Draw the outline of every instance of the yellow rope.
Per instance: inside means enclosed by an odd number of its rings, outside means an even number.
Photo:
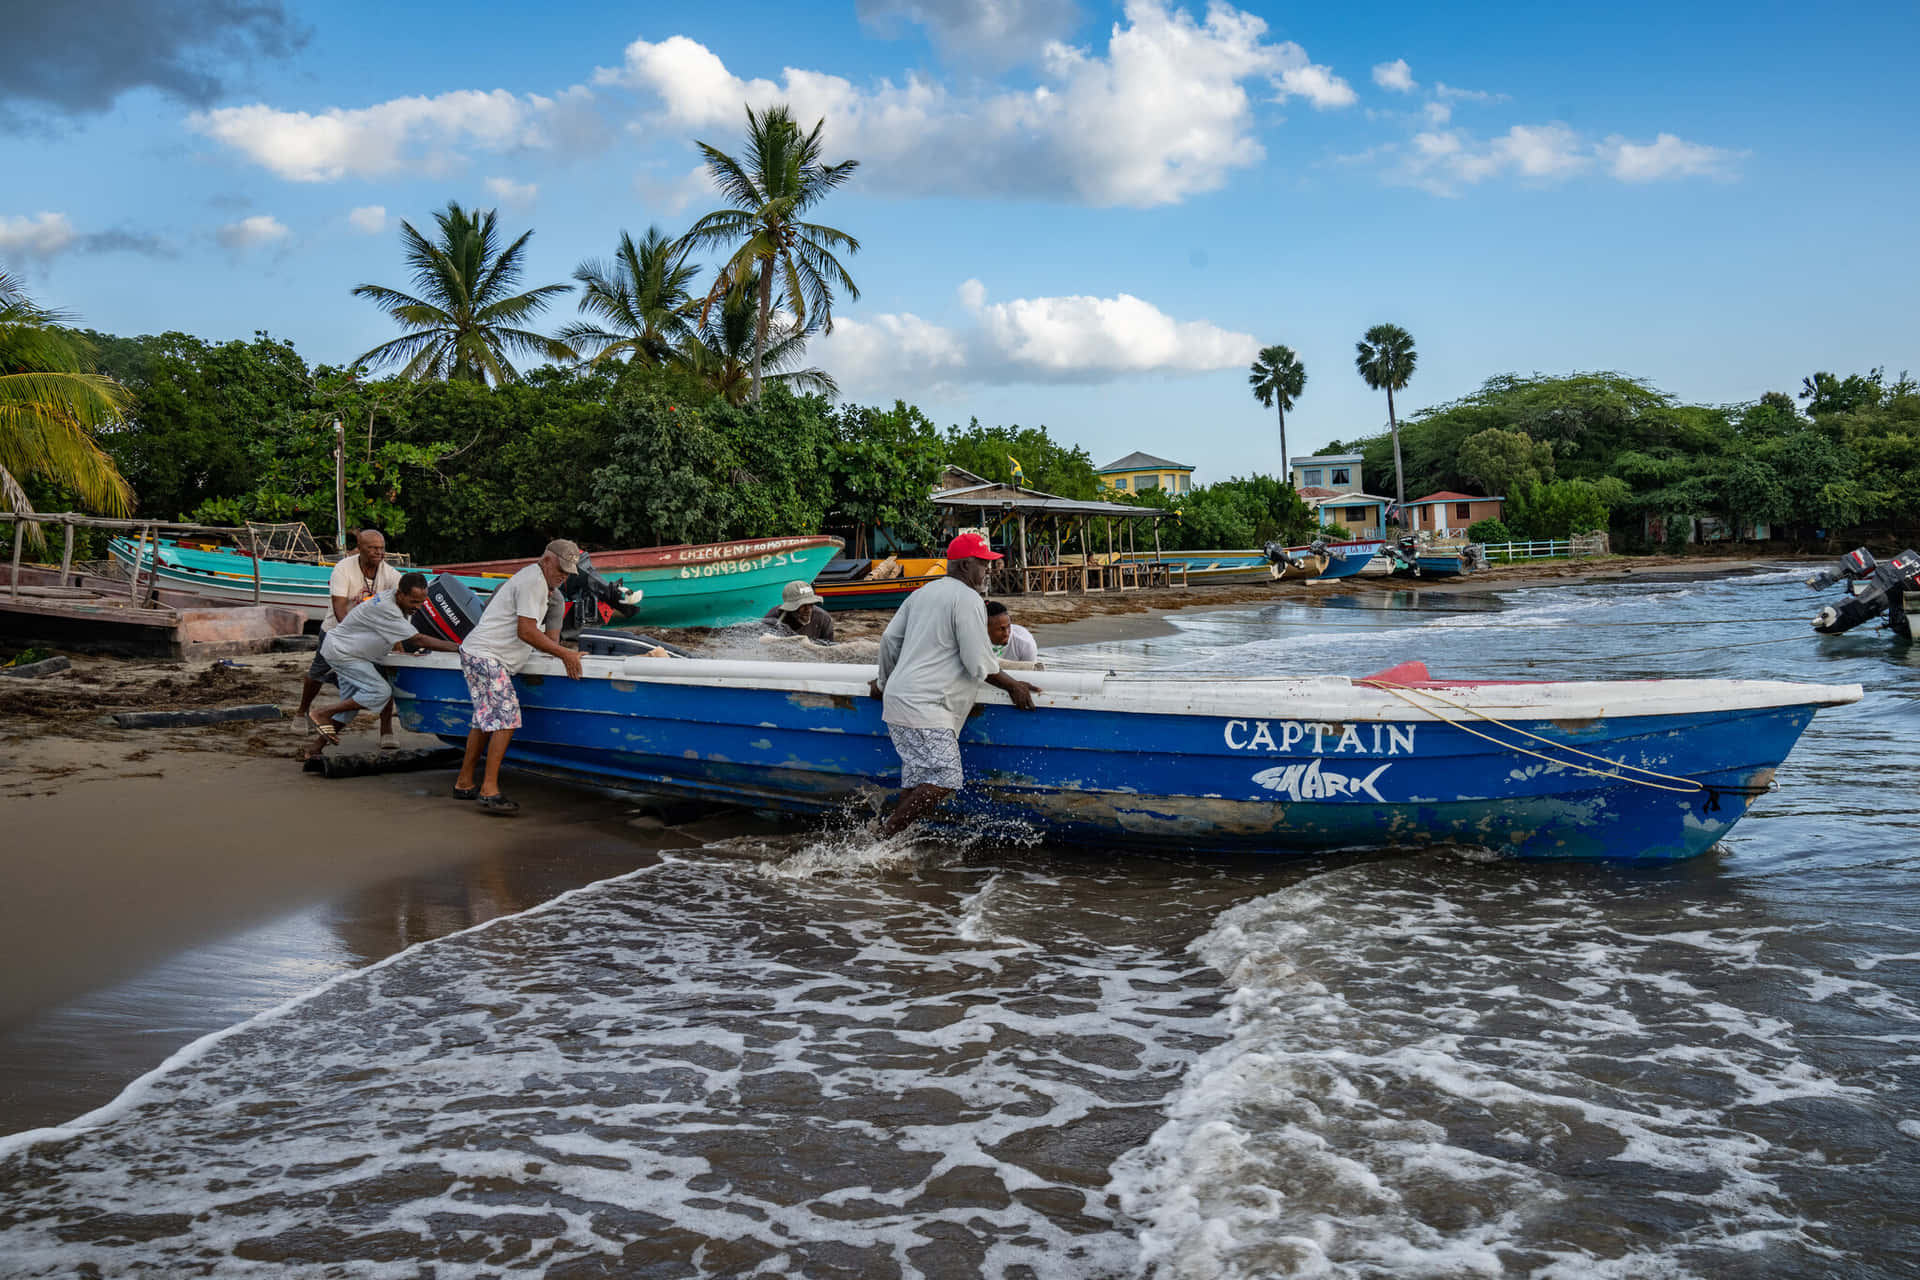
[[[1625,764],[1538,735],[1427,690],[1418,690],[1396,682],[1377,679],[1354,680],[1357,685],[1377,688],[1390,693],[1418,709],[1470,734],[1508,750],[1595,776],[1610,778],[1664,791],[1686,793],[1705,791],[1707,787],[1697,781]],[[1613,773],[1569,761],[1559,760],[1517,744],[1503,742],[1460,721],[1443,716],[1413,700],[1416,694],[1538,742],[1611,766]],[[1672,786],[1628,776],[1620,769],[1682,785]]]

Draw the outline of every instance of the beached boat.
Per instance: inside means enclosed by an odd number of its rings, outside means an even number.
[[[1210,550],[1166,552],[1158,557],[1162,562],[1186,566],[1185,581],[1190,585],[1222,585],[1269,582],[1281,576],[1263,549],[1244,550]]]
[[[841,539],[821,536],[800,536],[588,553],[591,570],[612,584],[643,592],[637,610],[629,617],[611,620],[611,625],[668,627],[725,626],[758,619],[780,603],[783,588],[791,581],[810,581],[844,547]],[[486,581],[490,587],[532,561],[520,559],[439,566],[439,572]]]
[[[1404,538],[1399,543],[1386,545],[1385,552],[1393,564],[1392,572],[1399,576],[1430,578],[1458,576],[1474,572],[1486,566],[1480,547],[1475,544],[1422,544],[1411,538]]]
[[[1281,570],[1286,579],[1307,578],[1313,581],[1339,580],[1356,575],[1366,569],[1385,547],[1384,541],[1376,539],[1330,542],[1317,540],[1304,546],[1285,546],[1270,542],[1264,550],[1269,562]]]
[[[810,579],[843,546],[839,539],[816,536],[752,540],[589,553],[592,570],[612,583],[643,591],[637,612],[614,623],[623,626],[723,626],[759,618],[778,603],[786,582]],[[240,551],[159,543],[159,577],[164,584],[229,598],[253,600],[254,558]],[[260,566],[262,602],[303,609],[310,618],[324,618],[329,608],[328,586],[332,564],[261,559]],[[434,567],[428,573],[453,575],[474,592],[486,595],[530,560],[513,559]],[[135,559],[135,543],[117,538],[110,547],[114,558],[131,567]],[[145,573],[154,546],[138,558]]]
[[[1701,852],[1725,835],[1761,793],[1817,708],[1859,700],[1860,687],[1717,680],[1562,683],[1435,682],[1415,663],[1363,678],[1210,679],[1049,671],[1022,674],[1041,688],[1033,712],[1016,709],[989,687],[960,735],[968,781],[946,818],[1107,847],[1282,853],[1460,843],[1531,857],[1681,858]],[[510,762],[611,788],[721,799],[763,809],[816,814],[897,786],[898,766],[877,701],[867,695],[873,666],[587,657],[582,680],[565,679],[559,663],[536,654],[522,680],[524,719]],[[401,714],[409,728],[463,742],[472,718],[467,688],[451,656],[431,654],[394,659]]]
[[[827,564],[813,582],[815,592],[822,597],[824,607],[831,611],[898,608],[914,591],[945,576],[945,559],[902,559],[895,561],[902,572],[893,576],[874,576],[875,567],[885,561],[857,560],[833,560]]]

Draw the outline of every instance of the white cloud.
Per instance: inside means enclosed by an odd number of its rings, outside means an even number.
[[[0,256],[45,262],[72,246],[78,235],[65,213],[43,212],[34,215],[0,216]]]
[[[1486,91],[1463,89],[1447,85],[1443,82],[1436,82],[1434,91],[1437,97],[1444,100],[1472,101],[1487,103],[1503,102],[1508,100],[1508,95]]]
[[[290,235],[289,229],[272,215],[261,214],[253,216],[225,225],[216,231],[215,238],[224,247],[236,253],[281,242]]]
[[[354,208],[348,215],[348,221],[356,231],[369,235],[377,235],[385,231],[388,224],[386,207],[378,204]]]
[[[1740,153],[1689,142],[1664,132],[1651,144],[1635,145],[1616,135],[1598,143],[1557,122],[1541,125],[1517,125],[1492,138],[1479,138],[1463,130],[1438,128],[1417,132],[1406,146],[1378,147],[1356,162],[1387,155],[1393,160],[1385,174],[1389,181],[1419,187],[1444,196],[1458,195],[1462,188],[1504,175],[1540,184],[1556,183],[1601,167],[1614,179],[1633,183],[1696,176],[1729,178]]]
[[[1452,107],[1444,102],[1430,101],[1423,105],[1422,111],[1426,121],[1429,125],[1437,127],[1446,125],[1451,121]]]
[[[841,77],[789,66],[779,80],[739,78],[708,48],[683,36],[629,44],[621,67],[599,69],[593,83],[637,90],[657,101],[664,124],[681,129],[739,131],[744,106],[789,102],[800,121],[824,120],[828,159],[852,156],[863,161],[860,181],[899,192],[1019,195],[1141,207],[1172,203],[1222,186],[1231,172],[1262,161],[1246,81],[1265,76],[1281,97],[1300,96],[1323,108],[1352,102],[1352,89],[1327,68],[1313,65],[1298,44],[1266,42],[1264,20],[1218,2],[1202,22],[1157,0],[1128,0],[1123,21],[1112,25],[1105,54],[1052,42],[1041,51],[1039,85],[1030,89],[955,89],[918,75],[860,87]]]
[[[1649,182],[1667,178],[1699,176],[1718,178],[1731,178],[1735,162],[1745,154],[1701,144],[1691,143],[1669,133],[1661,132],[1652,144],[1640,145],[1630,143],[1617,135],[1607,138],[1599,149],[1613,177],[1626,182]]]
[[[532,207],[538,193],[538,184],[514,182],[510,179],[499,177],[489,177],[484,185],[491,195],[514,209],[523,211]]]
[[[990,303],[982,282],[968,279],[956,292],[972,323],[963,330],[948,329],[911,314],[886,314],[867,319],[837,318],[832,336],[816,340],[815,357],[847,387],[898,395],[928,384],[992,384],[1049,382],[1104,382],[1131,375],[1192,373],[1244,366],[1258,351],[1254,336],[1225,330],[1205,321],[1179,321],[1134,295],[1037,297]]]
[[[943,51],[992,62],[1011,63],[1029,60],[1050,41],[1068,36],[1080,18],[1075,0],[856,0],[856,11],[862,23],[884,36],[891,36],[904,20],[919,24]]]
[[[651,172],[643,171],[634,177],[633,186],[636,195],[649,205],[659,207],[671,214],[678,214],[694,201],[714,193],[711,177],[704,165],[699,165],[674,179],[661,179]]]
[[[1396,92],[1411,92],[1417,89],[1417,84],[1412,76],[1409,64],[1402,58],[1389,63],[1376,64],[1372,69],[1372,79],[1377,86]]]
[[[1281,73],[1277,87],[1276,102],[1295,96],[1304,97],[1317,109],[1322,110],[1349,106],[1357,101],[1357,95],[1348,83],[1324,65],[1304,64],[1285,68]],[[1299,46],[1289,45],[1282,48],[1298,50]],[[1303,50],[1299,56],[1305,59]]]
[[[187,122],[194,130],[235,149],[287,181],[328,182],[348,177],[369,178],[419,170],[441,176],[460,166],[466,146],[492,152],[588,144],[602,134],[587,90],[576,88],[552,98],[495,91],[460,90],[431,97],[406,97],[358,109],[333,108],[323,112],[280,111],[260,103],[196,113]]]

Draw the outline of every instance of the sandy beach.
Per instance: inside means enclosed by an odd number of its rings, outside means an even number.
[[[0,899],[0,959],[10,979],[0,990],[0,1132],[57,1122],[104,1101],[183,1042],[234,1020],[233,990],[249,973],[312,960],[279,942],[208,965],[197,978],[168,980],[204,996],[127,1013],[144,975],[226,940],[323,908],[332,935],[353,938],[329,964],[352,968],[424,939],[535,905],[556,893],[637,867],[744,819],[573,790],[523,777],[511,783],[526,812],[512,822],[489,819],[450,798],[448,768],[333,781],[302,772],[295,758],[303,742],[287,721],[146,730],[118,729],[112,711],[274,704],[291,714],[309,657],[298,653],[254,656],[228,666],[77,658],[71,670],[42,680],[0,680],[0,828],[6,832],[10,893]],[[1042,648],[1169,633],[1174,614],[1325,595],[1328,588],[1286,583],[1121,595],[1013,600],[1014,615],[1037,632]],[[1752,560],[1616,559],[1519,567],[1419,589],[1450,591],[1743,572],[1766,566]],[[85,1047],[85,1072],[40,1060],[89,1015],[98,1042]],[[871,643],[891,614],[838,614],[841,636]],[[1339,585],[1342,594],[1402,591],[1405,580],[1367,577]],[[373,751],[372,718],[362,718],[342,750]],[[459,904],[414,920],[403,905],[420,901]]]

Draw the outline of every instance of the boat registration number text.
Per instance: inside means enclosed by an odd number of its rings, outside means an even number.
[[[779,553],[748,559],[719,561],[680,566],[679,577],[683,579],[703,578],[735,574],[788,565],[794,562],[788,553]]]

